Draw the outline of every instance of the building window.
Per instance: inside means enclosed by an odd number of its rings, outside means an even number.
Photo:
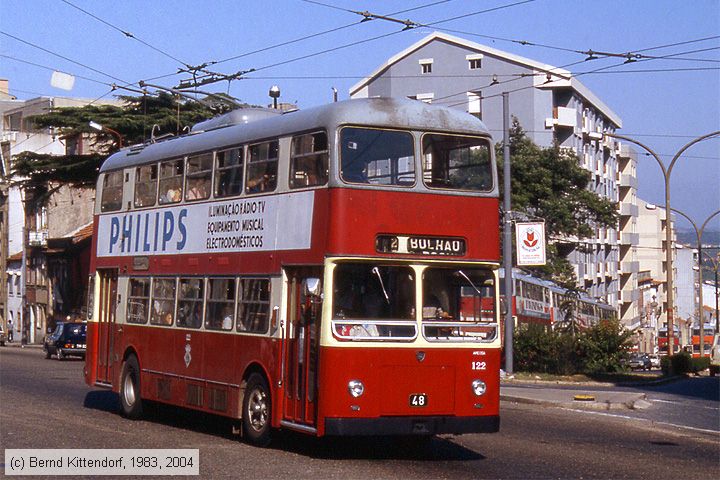
[[[481,54],[473,54],[471,55],[466,55],[466,59],[468,62],[468,66],[469,70],[477,70],[482,68],[482,63],[483,55]]]
[[[468,113],[478,118],[478,119],[482,119],[481,92],[467,92],[468,102]]]
[[[421,74],[428,74],[432,73],[432,69],[433,59],[420,59],[419,62],[421,69]]]

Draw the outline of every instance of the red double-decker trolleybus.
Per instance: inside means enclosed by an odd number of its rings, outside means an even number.
[[[243,435],[252,443],[267,444],[273,429],[286,428],[314,435],[429,435],[443,433],[494,432],[498,430],[500,347],[498,299],[499,236],[497,175],[490,135],[481,120],[462,112],[411,100],[380,98],[352,100],[285,114],[259,109],[240,110],[202,123],[182,137],[123,149],[105,161],[98,179],[85,378],[88,384],[118,391],[123,415],[140,417],[145,399],[222,415],[241,422]]]

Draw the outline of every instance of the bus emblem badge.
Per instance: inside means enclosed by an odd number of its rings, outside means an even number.
[[[419,362],[423,362],[425,358],[425,352],[421,351],[417,351],[419,352],[416,352],[416,357]]]
[[[185,348],[184,363],[185,361],[186,368],[188,368],[190,364],[192,359],[191,352],[191,348],[190,344],[186,344]]]

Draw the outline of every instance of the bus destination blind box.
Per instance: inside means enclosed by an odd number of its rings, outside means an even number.
[[[465,239],[456,237],[411,236],[393,235],[378,235],[376,238],[376,251],[380,253],[403,254],[433,255],[446,256],[464,256],[466,253],[466,243]]]

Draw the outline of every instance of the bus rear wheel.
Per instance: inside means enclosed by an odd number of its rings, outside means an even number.
[[[271,425],[271,399],[268,385],[264,377],[260,374],[254,373],[249,377],[246,388],[243,400],[242,420],[244,437],[252,444],[263,447],[270,443]]]
[[[130,419],[136,419],[140,417],[142,413],[142,402],[140,396],[140,369],[136,357],[132,355],[123,363],[120,380],[120,387],[119,391],[121,411],[124,416]]]

